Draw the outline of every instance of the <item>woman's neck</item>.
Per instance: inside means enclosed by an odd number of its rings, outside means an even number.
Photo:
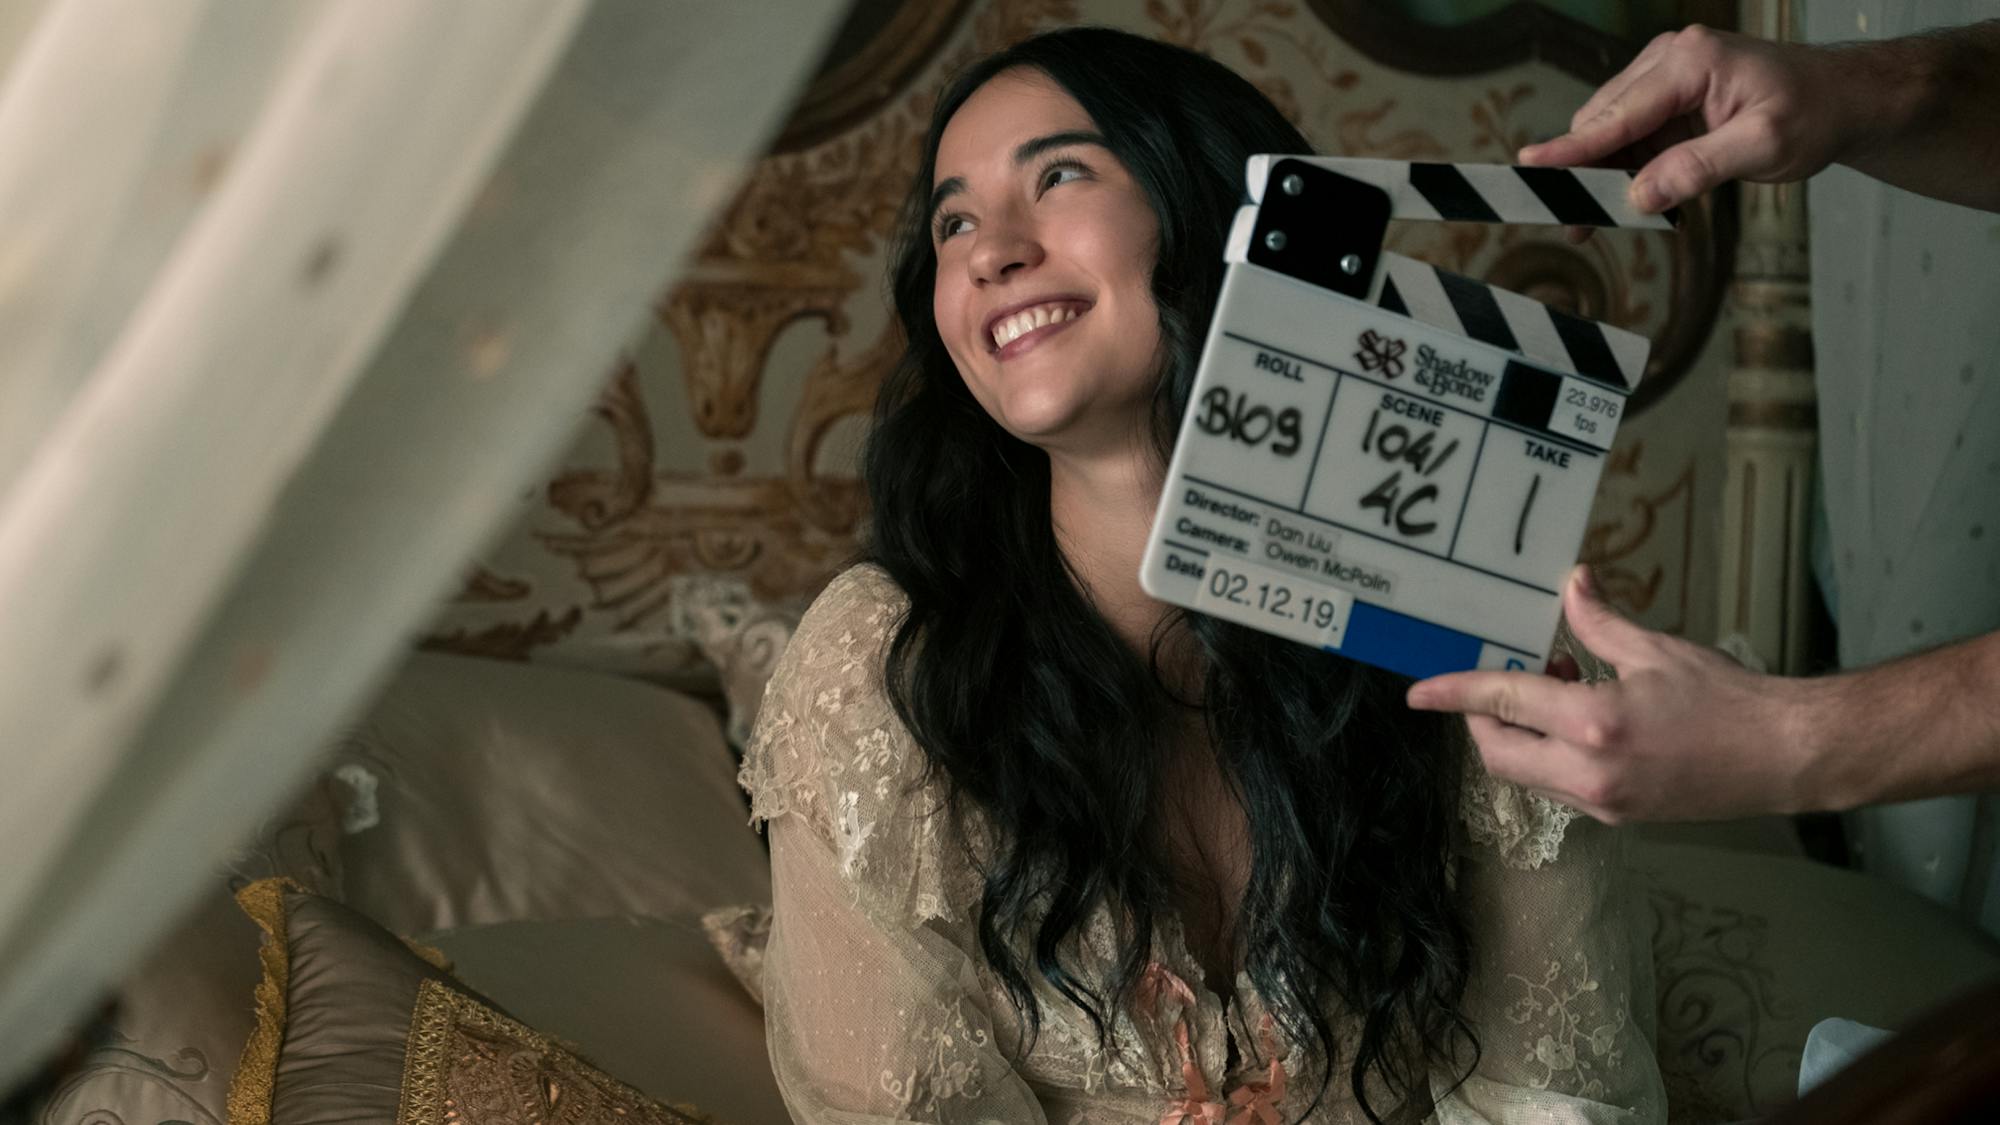
[[[1149,451],[1142,449],[1092,458],[1051,451],[1050,509],[1057,540],[1091,600],[1117,633],[1139,652],[1146,653],[1154,629],[1167,608],[1145,593],[1137,579],[1164,477],[1164,470]]]

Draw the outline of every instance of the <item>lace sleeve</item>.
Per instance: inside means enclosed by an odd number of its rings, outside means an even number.
[[[839,873],[862,903],[879,912],[885,926],[947,917],[951,891],[962,890],[965,865],[933,787],[925,786],[924,758],[897,717],[881,683],[886,646],[903,608],[902,592],[876,567],[858,567],[838,575],[809,609],[775,667],[738,779],[750,796],[753,821],[773,822],[790,815],[804,822],[837,857]]]
[[[788,1109],[801,1125],[856,1125],[892,1121],[919,1121],[950,1125],[1001,1122],[1043,1125],[1044,1112],[1030,1088],[1011,1066],[996,1040],[995,1026],[968,955],[930,926],[885,927],[847,892],[837,856],[797,817],[772,823],[774,919],[764,967],[767,1038],[772,1064]]]
[[[761,975],[770,1058],[789,1110],[799,1123],[854,1125],[888,1121],[1040,1123],[1043,1110],[996,1043],[993,1022],[970,953],[948,935],[957,931],[971,868],[932,789],[925,785],[921,754],[897,719],[882,686],[883,653],[902,606],[900,592],[878,569],[857,567],[836,578],[809,610],[778,663],[745,755],[740,781],[751,795],[753,818],[769,823],[774,898]]]
[[[1441,1125],[1524,1122],[1651,1123],[1665,1122],[1665,1099],[1652,1045],[1652,982],[1648,948],[1638,928],[1644,915],[1623,871],[1619,833],[1540,797],[1488,776],[1475,764],[1468,779],[1469,844],[1461,858],[1458,887],[1472,931],[1475,964],[1464,1007],[1482,1049],[1477,1068],[1461,1086],[1437,1098]]]

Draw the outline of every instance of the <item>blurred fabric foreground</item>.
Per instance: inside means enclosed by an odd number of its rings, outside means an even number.
[[[783,11],[725,0],[298,0],[280,5],[211,0],[13,0],[0,17],[0,679],[0,1089],[18,1080],[171,921],[206,869],[302,777],[313,746],[368,695],[421,617],[559,450],[659,286],[774,130],[841,13],[839,0],[789,0]]]

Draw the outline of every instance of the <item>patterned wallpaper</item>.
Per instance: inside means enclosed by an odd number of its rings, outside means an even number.
[[[822,78],[850,76],[845,86],[817,84],[774,153],[756,167],[685,271],[666,270],[652,321],[608,375],[606,390],[545,487],[522,499],[520,522],[489,548],[432,627],[427,647],[636,671],[672,681],[705,674],[696,642],[703,620],[801,605],[850,557],[864,512],[854,464],[877,383],[900,346],[883,296],[884,240],[915,163],[929,104],[945,78],[964,63],[1038,29],[1079,22],[1115,25],[1204,51],[1245,73],[1325,152],[1395,158],[1506,162],[1523,142],[1558,132],[1595,83],[1528,58],[1454,75],[1421,75],[1377,62],[1355,42],[1380,30],[1348,27],[1343,0],[979,0],[954,6],[890,2],[863,6]],[[1712,640],[1717,506],[1721,481],[1726,333],[1708,315],[1722,280],[1708,216],[1698,208],[1680,236],[1616,231],[1571,248],[1551,229],[1405,223],[1390,230],[1391,247],[1651,336],[1657,343],[1641,410],[1627,420],[1603,482],[1585,549],[1614,600],[1653,626]]]

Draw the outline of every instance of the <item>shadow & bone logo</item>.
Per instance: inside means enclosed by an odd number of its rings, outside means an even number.
[[[1401,358],[1408,348],[1403,340],[1383,337],[1370,328],[1363,332],[1358,339],[1360,349],[1353,354],[1364,372],[1380,372],[1383,378],[1392,380],[1403,374],[1404,366]]]

